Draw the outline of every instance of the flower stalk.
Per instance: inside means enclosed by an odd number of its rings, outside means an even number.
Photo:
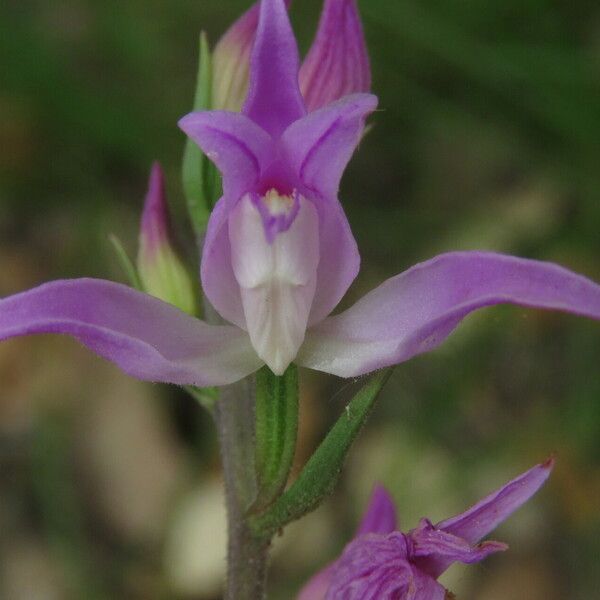
[[[255,409],[254,378],[250,377],[222,389],[214,410],[214,417],[218,432],[224,478],[228,525],[227,578],[224,600],[261,600],[265,597],[268,551],[271,539],[256,535],[250,527],[247,518],[247,512],[257,497],[257,481],[255,467],[255,449],[256,443],[254,423]]]

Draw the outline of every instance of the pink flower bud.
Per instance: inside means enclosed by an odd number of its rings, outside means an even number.
[[[190,314],[194,314],[196,306],[192,282],[181,260],[172,246],[169,219],[165,194],[163,173],[159,163],[155,163],[152,169],[142,217],[139,239],[139,247],[137,263],[140,279],[145,290],[150,294],[173,305]]]
[[[352,93],[371,91],[371,74],[369,58],[359,13],[355,0],[325,0],[317,34],[300,71],[300,86],[308,111],[313,111]]]

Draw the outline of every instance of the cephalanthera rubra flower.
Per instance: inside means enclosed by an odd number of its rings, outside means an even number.
[[[301,591],[298,600],[443,600],[451,597],[436,580],[453,562],[472,563],[479,562],[494,552],[507,550],[506,544],[493,541],[480,541],[535,494],[550,474],[555,460],[551,459],[534,467],[494,492],[465,512],[435,525],[423,518],[416,528],[406,533],[399,531],[394,504],[386,490],[380,486],[375,489],[368,508],[354,539],[348,544],[339,558],[312,578]]]
[[[360,261],[359,252],[337,195],[342,174],[362,135],[366,117],[376,108],[377,98],[367,93],[352,94],[309,113],[299,84],[300,60],[284,0],[262,0],[252,54],[248,95],[241,113],[222,111],[192,113],[181,120],[180,125],[222,172],[224,193],[210,217],[202,258],[201,275],[203,291],[228,325],[211,326],[159,300],[112,282],[88,279],[53,282],[0,301],[0,339],[35,333],[61,333],[71,335],[133,376],[147,380],[206,386],[230,384],[267,364],[275,374],[282,374],[291,362],[349,378],[400,362],[437,347],[472,310],[502,303],[566,311],[600,320],[600,285],[553,264],[484,252],[460,252],[441,255],[386,281],[346,311],[329,317],[358,273]],[[347,88],[327,91],[320,96],[330,99]]]

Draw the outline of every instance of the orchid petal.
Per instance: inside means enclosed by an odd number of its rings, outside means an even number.
[[[283,134],[282,143],[290,164],[305,186],[319,195],[328,198],[336,198],[341,178],[349,161],[361,138],[366,118],[377,106],[377,98],[370,94],[353,94],[308,115],[292,124]]]
[[[251,59],[249,93],[242,112],[274,136],[279,136],[287,126],[304,115],[306,111],[298,83],[299,61],[298,49],[289,19],[284,0],[262,0],[258,28]]]
[[[339,303],[358,274],[360,267],[360,254],[349,224],[343,209],[337,200],[316,202],[316,206],[319,216],[319,232],[320,258],[317,275],[317,284],[309,320],[309,327],[321,322]]]
[[[223,385],[237,381],[258,369],[262,363],[253,350],[247,334],[234,327],[208,325],[155,298],[122,285],[106,281],[90,279],[54,281],[22,293],[0,300],[0,340],[31,334],[53,333],[71,335],[97,354],[114,363],[129,375],[143,380],[203,386]]]
[[[460,537],[471,543],[476,543],[489,533],[534,495],[548,478],[554,466],[555,460],[551,458],[543,463],[539,464],[511,481],[498,490],[492,493],[468,510],[455,517],[443,521],[437,524],[436,528]]]
[[[241,114],[224,111],[191,112],[179,121],[179,126],[202,150],[219,169],[223,177],[224,196],[235,200],[257,183],[263,169],[268,165],[272,145],[270,136],[250,119]]]
[[[201,260],[201,278],[203,292],[221,317],[243,329],[247,328],[246,324],[239,286],[234,274],[231,262],[231,247],[227,223],[230,212],[230,204],[224,196],[217,202],[209,220]]]
[[[319,214],[320,259],[317,284],[309,321],[311,326],[323,320],[337,305],[358,273],[360,265],[360,257],[357,246],[342,208],[336,198],[341,176],[346,165],[359,141],[366,115],[374,109],[377,101],[374,96],[361,94],[348,97],[326,108],[313,113],[289,127],[282,137],[282,147],[292,168],[305,187],[307,196],[315,195],[315,204]]]
[[[339,598],[346,600],[391,600],[395,598],[404,598],[413,585],[413,569],[408,558],[408,549],[406,537],[398,531],[387,535],[371,534],[357,537],[347,545],[341,557],[337,562],[325,600],[335,600]]]
[[[457,252],[439,256],[388,280],[340,315],[328,318],[308,332],[297,359],[297,364],[345,377],[352,377],[407,360],[414,356],[434,349],[442,343],[466,315],[480,308],[503,303],[564,311],[600,320],[600,285],[555,264],[483,252]]]
[[[300,85],[308,110],[313,111],[352,93],[369,91],[371,86],[371,73],[368,54],[361,22],[355,0],[325,0],[324,6],[315,39],[301,67],[299,77]]]
[[[492,541],[473,546],[465,539],[434,527],[427,519],[423,519],[418,527],[409,534],[413,543],[412,558],[422,558],[446,560],[451,563],[457,561],[469,564],[481,561],[491,554],[500,551],[504,551],[508,548],[506,544]]]
[[[393,532],[397,527],[396,509],[390,496],[383,486],[378,485],[373,490],[368,507],[356,532],[355,537],[368,534],[385,534]],[[302,589],[297,600],[324,600],[329,587],[337,565],[337,561],[330,564],[313,576]]]
[[[413,587],[409,595],[406,600],[444,600],[447,598],[451,598],[453,596],[447,596],[445,588],[441,585],[433,578],[422,572],[417,568],[413,568],[413,578],[412,583]]]
[[[386,489],[382,486],[378,485],[374,489],[367,509],[356,532],[356,536],[371,533],[385,534],[390,533],[398,528],[396,509],[392,499]]]
[[[475,544],[497,527],[536,493],[548,478],[554,465],[554,458],[534,467],[497,490],[460,515],[443,521],[435,525],[435,529],[460,538],[469,544]],[[420,564],[423,569],[436,578],[447,569],[454,560],[462,560],[449,557],[432,557],[422,558]],[[482,548],[487,545],[483,543]]]
[[[240,287],[247,329],[256,351],[276,375],[282,375],[295,357],[304,339],[311,306],[315,291],[317,267],[319,259],[318,216],[311,202],[302,198],[297,199],[297,211],[287,231],[281,231],[271,240],[264,226],[263,217],[250,196],[245,196],[231,213],[229,220],[229,234],[231,242],[231,257],[233,270]]]

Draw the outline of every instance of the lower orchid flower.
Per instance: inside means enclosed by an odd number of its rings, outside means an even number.
[[[347,220],[337,197],[341,176],[362,135],[366,119],[378,102],[371,94],[353,94],[308,114],[299,84],[299,56],[284,0],[262,0],[251,63],[249,92],[242,113],[219,111],[191,113],[179,123],[222,172],[224,194],[211,215],[202,257],[201,274],[203,292],[227,324],[211,326],[158,299],[116,283],[91,279],[55,281],[0,301],[0,339],[39,333],[68,334],[138,379],[204,387],[226,385],[251,374],[265,364],[278,376],[292,363],[345,377],[354,377],[400,362],[439,346],[467,314],[480,308],[502,303],[557,310],[600,319],[600,285],[557,265],[485,252],[456,252],[438,256],[386,281],[345,312],[330,317],[359,271],[360,257]]]
[[[509,548],[506,544],[493,541],[479,542],[535,494],[547,479],[555,461],[551,459],[534,467],[494,492],[462,514],[435,524],[423,518],[417,527],[407,533],[399,532],[393,501],[383,487],[377,487],[374,491],[369,506],[354,538],[346,547],[338,559],[312,578],[300,592],[297,600],[441,600],[454,597],[436,580],[455,561],[468,564],[479,562],[491,554]]]

